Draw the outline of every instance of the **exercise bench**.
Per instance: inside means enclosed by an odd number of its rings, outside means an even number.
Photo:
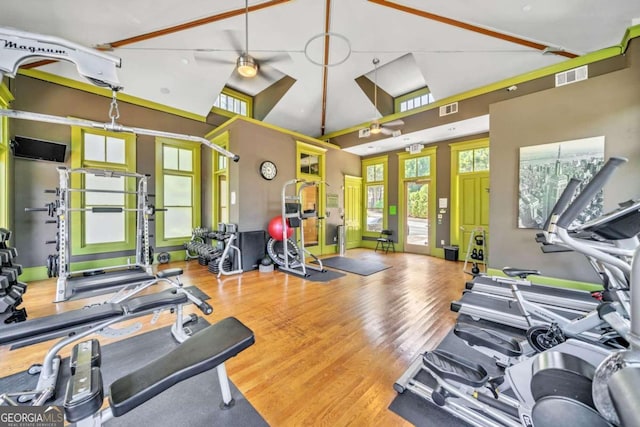
[[[58,354],[61,349],[94,333],[105,333],[113,325],[131,319],[168,310],[175,314],[175,320],[171,328],[172,336],[180,343],[189,339],[189,332],[184,327],[186,323],[194,322],[197,318],[194,314],[183,320],[183,305],[191,301],[205,314],[209,314],[214,310],[207,302],[200,299],[168,278],[182,274],[182,269],[177,268],[158,273],[157,277],[173,284],[175,288],[152,294],[135,297],[121,302],[100,304],[46,317],[39,318],[0,328],[0,345],[14,344],[22,346],[56,337],[67,336],[55,344],[45,355],[42,365],[33,365],[28,372],[32,374],[40,374],[35,390],[0,394],[0,403],[12,404],[12,399],[16,397],[21,404],[31,399],[33,406],[38,406],[55,397],[55,391],[61,359]],[[138,330],[130,327],[119,331],[112,331],[111,335],[124,335]]]
[[[112,418],[122,416],[180,382],[216,367],[223,398],[221,409],[230,408],[234,404],[224,363],[255,343],[254,333],[235,317],[228,317],[196,333],[189,339],[168,353],[140,368],[114,381],[109,388],[109,407],[100,412],[104,397],[104,392],[100,369],[99,345],[95,339],[78,344],[72,354],[82,354],[76,360],[73,373],[67,386],[64,407],[66,420],[79,426],[98,426]]]

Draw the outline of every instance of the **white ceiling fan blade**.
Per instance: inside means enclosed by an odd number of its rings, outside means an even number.
[[[382,124],[382,126],[389,127],[395,127],[404,126],[404,121],[400,119],[396,120],[388,122]]]
[[[390,129],[383,127],[381,127],[380,131],[383,135],[390,136],[392,135],[394,131]]]
[[[285,52],[281,52],[279,53],[274,53],[266,55],[262,55],[256,56],[256,59],[260,61],[261,64],[271,64],[291,62],[291,58],[289,54]]]
[[[223,31],[229,43],[229,44],[234,51],[239,55],[245,52],[245,48],[243,43],[240,38],[240,32],[233,30],[228,29]]]
[[[194,58],[196,62],[201,64],[224,65],[235,64],[236,60],[234,59],[215,56],[215,53],[211,52],[194,52]]]

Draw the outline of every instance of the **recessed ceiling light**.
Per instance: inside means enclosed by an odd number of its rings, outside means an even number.
[[[170,93],[170,89],[165,87],[161,87],[163,88],[160,88],[160,92],[163,94],[168,94]]]
[[[189,64],[189,59],[185,58],[182,58],[181,60],[182,64],[186,65]]]
[[[522,10],[525,12],[530,12],[532,10],[532,6],[530,4],[526,4],[528,5],[523,6]]]

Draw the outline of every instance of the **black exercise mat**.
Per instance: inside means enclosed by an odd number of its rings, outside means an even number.
[[[302,275],[302,272],[298,273],[287,271],[282,269],[278,269],[278,271],[296,276],[301,278],[307,280],[315,282],[326,283],[332,280],[345,276],[345,274],[329,270],[322,272],[316,270],[308,269],[307,267],[306,271],[308,275],[306,277]]]
[[[403,393],[398,394],[389,407],[389,409],[413,424],[417,427],[438,426],[454,427],[455,426],[470,426],[466,422],[453,416],[449,413],[441,409],[437,406],[417,396],[408,390]],[[503,374],[503,370],[496,365],[493,359],[477,351],[470,347],[461,339],[456,336],[452,329],[437,348],[469,359],[484,366],[490,376],[498,376]],[[431,376],[422,370],[416,376],[418,380],[431,387],[435,386],[435,381]]]
[[[222,400],[216,369],[206,372],[179,383],[123,416],[107,421],[106,426],[137,426],[142,425],[165,426],[190,426],[197,427],[211,425],[238,426],[269,426],[265,421],[234,385],[230,383],[232,396],[235,401],[235,406],[228,410],[220,410],[219,405]],[[114,343],[102,347],[102,373],[105,386],[105,394],[108,393],[108,385],[118,378],[165,354],[178,345],[170,333],[170,327],[166,327]],[[23,372],[0,379],[0,393],[34,388],[38,378]],[[64,398],[64,391],[69,378],[68,357],[62,360],[62,368],[56,391],[57,398],[50,404],[61,405]],[[198,322],[190,327],[194,332],[205,328],[209,323],[200,317]]]
[[[335,256],[328,258],[324,258],[321,260],[324,266],[326,266],[340,270],[364,276],[367,276],[386,269],[391,268],[391,266],[385,265],[377,262],[361,260],[339,256]]]

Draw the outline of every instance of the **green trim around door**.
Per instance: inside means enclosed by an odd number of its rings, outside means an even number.
[[[436,179],[437,175],[436,162],[437,145],[423,149],[420,153],[414,154],[409,154],[408,152],[398,153],[398,160],[399,162],[398,173],[398,243],[395,249],[401,252],[405,250],[405,220],[406,211],[405,188],[405,183],[409,181],[416,181],[425,180],[429,181],[428,208],[429,232],[429,241],[428,250],[429,254],[434,254],[434,250],[436,246],[436,187]],[[412,178],[404,178],[405,169],[404,166],[406,160],[426,156],[430,158],[430,172],[428,176],[423,176]]]

